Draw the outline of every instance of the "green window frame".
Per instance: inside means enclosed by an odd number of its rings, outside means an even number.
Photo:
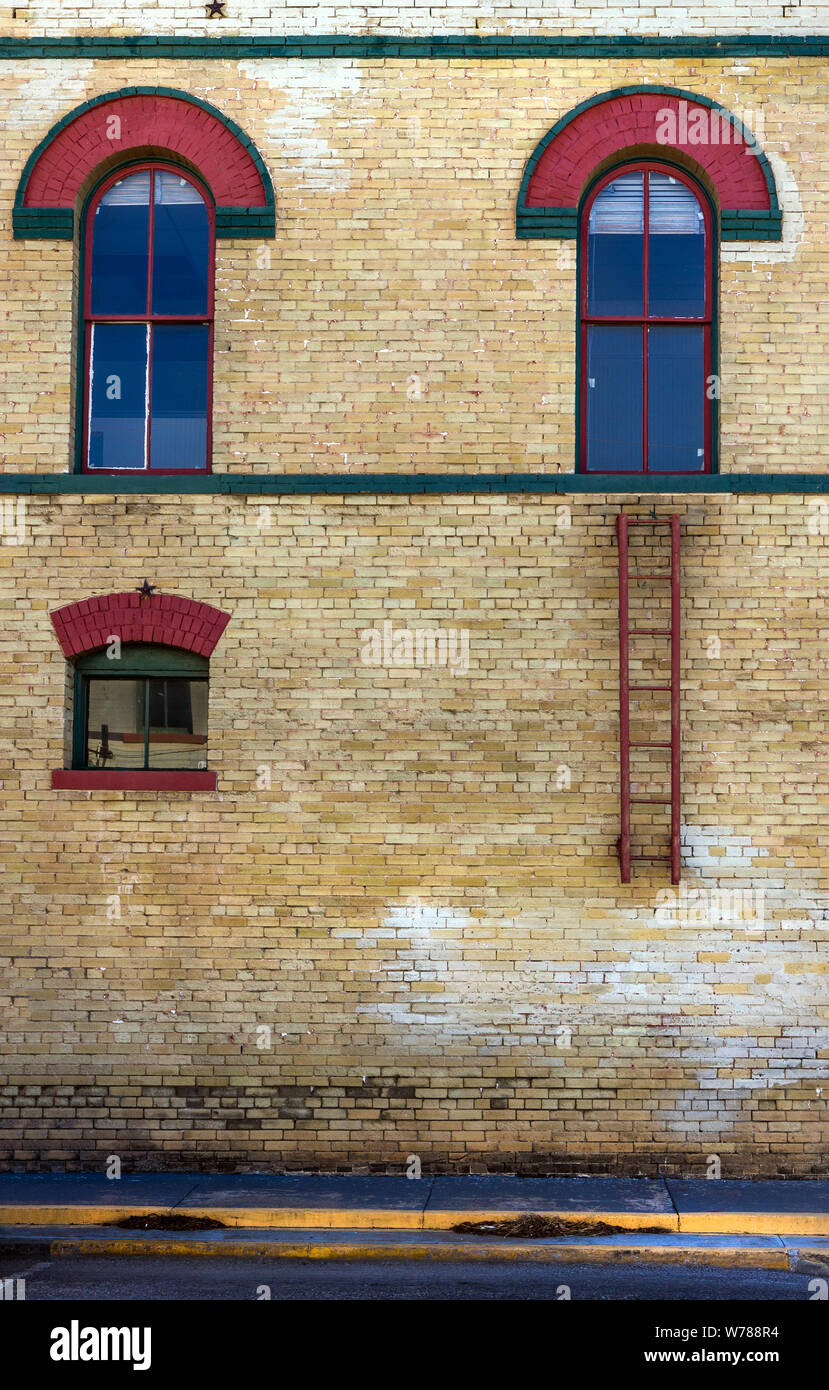
[[[155,683],[157,689],[151,693],[158,700],[158,682],[182,679],[209,685],[209,661],[200,655],[180,649],[140,643],[127,643],[122,646],[118,657],[107,655],[109,648],[85,655],[75,661],[75,671],[72,767],[77,770],[96,770],[100,765],[89,761],[89,736],[90,682],[97,680],[121,680],[137,682],[138,708],[143,724],[143,759],[140,765],[132,763],[127,770],[153,770],[150,761],[150,747],[155,726],[150,723],[152,703],[150,684]],[[165,763],[164,770],[177,771],[192,770],[192,764],[176,769]],[[200,765],[206,767],[207,749],[207,727],[205,722],[204,762]],[[109,770],[118,770],[118,762],[103,764]],[[165,704],[168,692],[165,684],[164,690]]]

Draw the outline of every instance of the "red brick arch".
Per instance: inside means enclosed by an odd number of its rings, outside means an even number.
[[[209,658],[230,619],[230,615],[206,604],[172,595],[155,593],[145,599],[136,591],[127,591],[89,598],[52,611],[50,616],[64,655],[69,659],[103,648],[114,635],[123,642],[141,642],[161,644],[188,650]]]
[[[739,119],[710,98],[670,87],[624,88],[589,99],[562,117],[537,145],[526,166],[517,204],[517,227],[519,236],[575,236],[579,203],[595,172],[614,160],[645,151],[651,156],[680,157],[692,171],[702,176],[715,196],[720,211],[722,239],[781,239],[781,215],[773,173],[766,155]]]
[[[74,212],[80,194],[97,170],[128,160],[133,152],[153,150],[187,162],[202,176],[216,202],[216,231],[219,236],[273,235],[275,214],[273,188],[269,173],[255,145],[236,124],[217,109],[185,92],[166,88],[135,88],[99,96],[74,109],[52,128],[30,156],[19,182],[14,209],[14,235],[72,237]]]

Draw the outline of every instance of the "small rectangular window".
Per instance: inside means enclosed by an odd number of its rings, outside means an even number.
[[[205,768],[207,759],[207,726],[208,682],[204,679],[171,677],[135,678],[125,677],[101,678],[92,676],[86,679],[85,693],[87,713],[84,766],[88,768],[179,770]]]

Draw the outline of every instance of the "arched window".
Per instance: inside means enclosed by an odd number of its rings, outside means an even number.
[[[85,369],[84,470],[188,473],[209,467],[215,216],[212,200],[194,176],[180,168],[153,164],[115,173],[104,181],[89,202],[85,219],[83,345]]]
[[[580,466],[584,471],[610,473],[698,473],[711,469],[712,407],[707,384],[711,371],[713,307],[713,225],[708,201],[691,178],[673,167],[649,162],[638,162],[610,172],[597,181],[583,204],[581,227],[580,328]]]

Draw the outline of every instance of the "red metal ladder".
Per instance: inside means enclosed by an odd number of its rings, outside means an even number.
[[[616,519],[619,570],[620,672],[620,756],[621,830],[618,847],[622,883],[631,883],[631,865],[632,861],[670,862],[672,885],[680,882],[680,554],[680,518],[676,514],[663,518],[629,517],[622,512]],[[631,853],[631,806],[638,803],[670,805],[670,856],[637,855]],[[631,628],[629,620],[629,579],[670,579],[670,625],[666,628]],[[630,695],[641,691],[670,691],[670,739],[663,742],[638,741],[630,743]],[[630,757],[631,746],[670,749],[670,796],[631,796]],[[629,527],[634,525],[653,526],[670,526],[670,570],[653,573],[629,573]],[[670,641],[670,683],[631,684],[629,673],[630,639],[640,636],[668,637]]]

